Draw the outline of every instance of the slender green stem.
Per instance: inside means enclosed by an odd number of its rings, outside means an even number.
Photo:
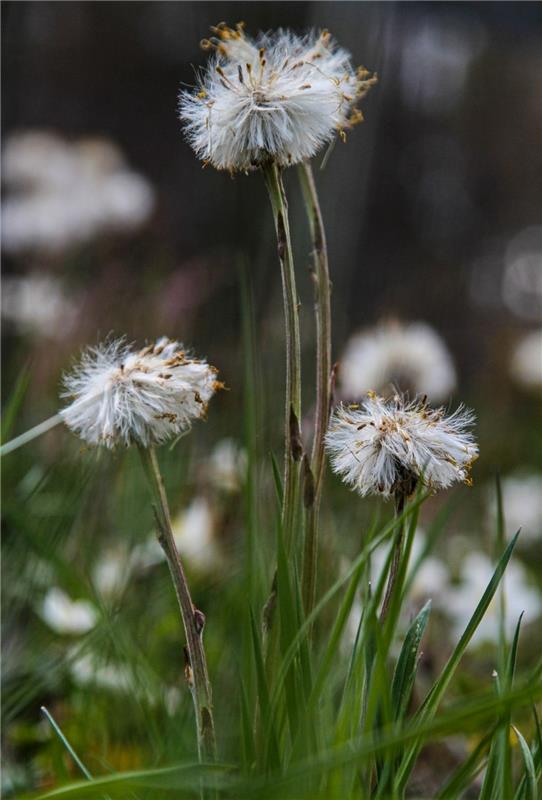
[[[306,614],[310,613],[315,604],[318,546],[318,535],[319,513],[325,463],[324,440],[329,421],[331,388],[331,287],[325,230],[312,169],[309,162],[305,162],[299,166],[299,177],[311,233],[314,268],[312,273],[315,293],[316,341],[316,403],[315,426],[310,465],[310,474],[306,472],[305,504],[307,508],[307,514],[302,579],[302,592]]]
[[[192,600],[187,580],[179,554],[176,547],[172,530],[170,513],[163,481],[154,448],[139,447],[139,450],[154,500],[154,508],[157,525],[158,540],[164,552],[171,574],[180,610],[187,641],[186,655],[185,676],[193,698],[196,718],[198,750],[201,759],[215,760],[216,756],[216,748],[212,704],[212,695],[203,643],[203,630],[205,619],[203,613],[196,608]]]
[[[62,414],[58,413],[48,419],[42,422],[11,440],[0,447],[0,456],[4,456],[29,442],[55,427],[64,421]]]
[[[391,599],[398,575],[404,536],[404,520],[398,521],[400,528],[395,540],[393,555],[385,595],[380,614],[380,623],[383,624],[387,616]],[[395,497],[395,517],[399,520],[403,512],[406,498],[404,491],[398,490]]]
[[[288,216],[288,206],[280,168],[275,163],[271,162],[262,167],[272,207],[277,239],[277,246],[281,269],[286,337],[285,440],[284,485],[282,515],[286,546],[291,546],[297,478],[299,471],[298,463],[301,457],[302,449],[300,434],[301,402],[301,365],[299,319],[299,306],[295,280],[294,264]]]

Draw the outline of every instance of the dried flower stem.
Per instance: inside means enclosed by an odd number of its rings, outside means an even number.
[[[299,310],[288,216],[288,207],[280,167],[273,162],[268,162],[262,168],[272,207],[277,239],[278,252],[281,268],[286,337],[285,455],[284,464],[284,487],[282,513],[283,530],[287,551],[292,547],[293,532],[299,473],[299,464],[302,454],[302,448],[300,432],[301,404],[301,365],[299,319]]]
[[[315,429],[311,454],[310,473],[306,476],[310,490],[305,492],[307,512],[302,579],[302,591],[305,611],[308,615],[314,607],[316,591],[319,509],[321,497],[325,460],[324,453],[326,433],[330,416],[331,372],[331,288],[325,231],[314,178],[310,162],[306,161],[298,167],[299,176],[311,233],[314,268],[312,273],[315,292],[316,339],[316,402]]]
[[[395,496],[395,514],[396,520],[400,520],[398,523],[400,527],[395,543],[385,595],[380,614],[380,623],[383,624],[387,618],[390,602],[392,597],[398,574],[402,551],[405,521],[400,519],[404,509],[406,495],[404,491],[399,489]]]
[[[185,669],[186,678],[193,698],[196,718],[198,752],[201,759],[215,760],[216,756],[216,747],[212,706],[212,694],[202,637],[205,617],[194,605],[180,557],[175,544],[172,530],[170,513],[166,494],[154,447],[145,448],[140,445],[139,450],[155,503],[154,508],[157,525],[157,537],[166,557],[177,597],[187,641],[187,661]]]

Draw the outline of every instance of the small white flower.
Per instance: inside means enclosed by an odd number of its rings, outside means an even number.
[[[136,443],[146,446],[161,443],[190,429],[192,420],[205,416],[208,401],[220,384],[216,379],[216,369],[205,362],[189,356],[178,342],[163,338],[139,351],[133,351],[121,340],[88,349],[75,369],[64,377],[65,392],[62,396],[72,398],[72,403],[61,412],[68,427],[90,444],[111,447]]]
[[[239,490],[243,482],[247,464],[247,453],[234,439],[226,438],[217,442],[209,458],[207,465],[207,475],[211,483],[217,488],[226,492],[235,492]]]
[[[78,313],[78,303],[68,296],[61,282],[52,276],[35,272],[25,276],[4,276],[2,282],[2,318],[12,323],[23,334],[32,333],[52,339],[65,338],[73,327]]]
[[[469,469],[478,454],[477,445],[468,429],[474,422],[473,413],[461,407],[448,417],[442,408],[431,409],[421,400],[408,401],[398,396],[388,402],[371,391],[359,406],[338,406],[325,439],[333,470],[342,476],[344,481],[362,495],[375,494],[389,496],[397,492],[411,494],[418,479],[433,490],[447,487],[457,481],[469,482]]]
[[[62,634],[84,634],[93,628],[97,621],[97,612],[92,604],[83,600],[72,601],[59,587],[53,587],[46,594],[40,610],[40,615],[49,627],[56,632]]]
[[[521,528],[521,532],[518,543],[521,547],[524,543],[537,541],[542,544],[542,474],[518,471],[503,478],[501,482],[504,517],[507,535],[512,536]],[[497,522],[496,517],[496,507],[495,486],[490,486],[487,492],[488,512],[488,521],[492,530],[495,531]]]
[[[134,694],[134,675],[123,665],[104,662],[96,655],[89,652],[83,653],[74,651],[70,663],[71,676],[76,684],[83,687],[94,686],[108,690]]]
[[[198,496],[191,502],[189,506],[176,514],[172,520],[172,530],[175,543],[184,563],[197,572],[208,573],[218,570],[223,563],[223,556],[217,541],[217,532],[216,517],[206,497]],[[148,541],[136,548],[136,560],[142,568],[149,568],[163,561],[165,556],[155,536],[151,536]]]
[[[529,389],[540,389],[542,386],[542,328],[527,334],[519,343],[513,353],[511,364],[511,372],[512,376],[517,383]]]
[[[235,30],[222,24],[212,29],[215,36],[201,43],[204,49],[216,49],[196,92],[183,91],[180,95],[180,114],[189,141],[198,157],[219,169],[244,170],[270,159],[283,166],[300,162],[313,156],[339,132],[344,137],[344,131],[363,119],[355,105],[376,81],[365,69],[354,70],[348,52],[338,46],[327,31],[300,37],[289,31],[279,30],[269,34],[260,33],[255,40],[248,38],[239,24]]]
[[[94,586],[98,593],[103,597],[115,597],[122,593],[126,586],[133,570],[136,565],[135,558],[133,552],[128,552],[127,547],[117,547],[108,549],[101,553],[92,570],[92,577]]]
[[[383,393],[392,385],[403,391],[410,391],[414,394],[425,394],[433,401],[447,400],[456,386],[456,373],[451,356],[444,342],[435,330],[423,322],[404,324],[391,321],[378,324],[375,328],[356,333],[348,342],[341,360],[339,376],[342,395],[347,399],[358,397],[372,388]]]
[[[473,613],[495,570],[495,565],[485,554],[474,552],[465,557],[461,569],[462,583],[443,588],[440,600],[441,608],[452,618],[456,639],[463,633]],[[506,600],[506,621],[505,628],[508,638],[513,635],[520,614],[524,611],[523,625],[533,622],[542,612],[542,597],[539,591],[529,583],[525,568],[515,559],[508,564],[503,578]],[[499,622],[499,596],[497,592],[487,610],[473,638],[477,645],[483,641],[494,641],[498,638]]]
[[[98,234],[138,228],[150,215],[155,201],[153,188],[145,178],[128,168],[121,153],[113,143],[102,139],[85,139],[72,143],[50,133],[32,131],[12,135],[7,141],[2,154],[3,180],[8,190],[2,206],[2,246],[6,251],[15,253],[26,250],[43,249],[55,252],[90,239]]]

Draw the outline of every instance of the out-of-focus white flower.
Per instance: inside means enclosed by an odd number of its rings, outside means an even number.
[[[370,390],[385,392],[392,384],[402,391],[411,391],[415,394],[425,394],[433,401],[442,401],[449,397],[456,385],[456,373],[451,356],[444,342],[434,329],[421,321],[407,324],[392,321],[381,323],[374,328],[356,333],[348,342],[342,357],[339,375],[341,394],[348,399],[360,396]]]
[[[474,413],[461,407],[448,417],[442,408],[432,409],[419,399],[409,402],[399,396],[387,401],[371,392],[360,405],[350,406],[340,405],[334,414],[326,437],[326,445],[333,469],[349,485],[362,495],[375,494],[389,496],[398,492],[411,494],[418,479],[433,490],[446,488],[457,481],[470,482],[469,473],[472,462],[477,458],[478,448],[469,429],[474,423]]]
[[[246,451],[233,439],[226,438],[219,441],[215,446],[209,458],[207,465],[207,477],[214,486],[226,492],[234,492],[238,491],[243,482],[247,463]]]
[[[241,25],[233,29],[221,24],[213,29],[214,37],[201,43],[205,49],[215,49],[214,54],[196,91],[180,93],[180,114],[189,141],[198,157],[219,169],[244,170],[269,160],[284,166],[310,158],[339,132],[344,137],[344,131],[363,119],[355,105],[376,81],[363,67],[356,71],[352,66],[350,54],[335,43],[327,31],[300,37],[289,31],[280,30],[267,34],[260,33],[254,41],[246,36]]]
[[[529,389],[538,389],[542,387],[542,328],[528,334],[522,339],[513,352],[510,367],[512,376],[517,383]]]
[[[504,517],[507,534],[513,535],[521,528],[518,544],[538,540],[542,545],[542,474],[521,472],[516,472],[502,479],[501,484]],[[497,517],[495,490],[493,486],[487,491],[488,507],[488,521],[494,531]]]
[[[526,227],[512,238],[506,247],[505,258],[505,268],[502,279],[502,298],[506,307],[517,316],[535,323],[542,321],[542,225]]]
[[[408,598],[417,603],[430,598],[435,600],[449,580],[450,576],[449,570],[445,563],[437,556],[429,555],[423,561],[417,570],[412,582]],[[388,553],[389,545],[382,545],[375,550],[371,557],[371,581],[375,586],[384,568]],[[426,537],[423,529],[417,528],[412,545],[407,576],[407,581],[412,573],[412,567],[420,556],[426,544]]]
[[[128,445],[138,443],[144,446],[163,442],[186,431],[194,420],[205,416],[208,401],[220,385],[216,378],[217,371],[205,362],[189,356],[178,342],[165,337],[137,352],[132,350],[119,340],[88,349],[83,355],[79,364],[64,379],[65,391],[63,396],[72,398],[72,403],[61,412],[67,426],[88,443],[112,448],[119,444]]]
[[[202,496],[195,497],[188,507],[180,511],[172,520],[172,529],[175,543],[183,562],[197,572],[210,573],[220,568],[223,563],[223,556],[217,540],[216,531],[216,519],[208,500]],[[165,557],[156,537],[151,537],[146,543],[136,549],[137,561],[142,567],[147,568],[161,562]]]
[[[34,333],[40,336],[56,339],[64,338],[72,329],[78,313],[77,304],[67,296],[61,282],[55,277],[37,273],[24,276],[5,276],[2,281],[2,317],[15,325],[21,333]]]
[[[70,664],[70,671],[73,679],[77,685],[85,687],[91,685],[114,691],[119,691],[133,694],[134,688],[134,681],[130,672],[125,666],[112,663],[101,663],[93,653],[73,654]]]
[[[89,602],[82,600],[72,600],[59,587],[52,587],[46,594],[40,609],[40,615],[47,625],[56,632],[60,634],[84,634],[93,628],[97,621],[97,613],[95,607]]]
[[[465,557],[461,570],[462,579],[460,584],[444,588],[440,597],[441,607],[453,621],[454,633],[457,639],[463,633],[495,570],[495,565],[485,554],[474,552]],[[520,614],[524,612],[523,625],[533,622],[542,612],[542,597],[539,591],[529,583],[525,569],[519,561],[513,560],[508,565],[503,578],[506,598],[506,622],[505,629],[508,637],[513,635]],[[497,592],[488,608],[473,638],[473,642],[494,641],[498,638],[499,622],[499,601]]]
[[[100,555],[96,563],[94,564],[92,574],[94,586],[101,595],[106,596],[114,596],[120,594],[126,586],[135,564],[135,560],[133,552],[129,552],[124,548],[107,549]]]
[[[442,589],[449,583],[450,575],[448,567],[438,556],[428,555],[417,570],[410,588],[408,599],[416,605],[420,605],[429,599],[438,604]],[[373,589],[377,584],[385,565],[389,550],[389,543],[379,546],[371,555],[370,568],[370,578]],[[356,635],[363,610],[362,605],[357,597],[353,604],[346,629],[344,644],[347,648],[351,648]],[[407,581],[412,574],[412,568],[426,546],[426,536],[422,528],[417,528],[412,545],[407,576]]]
[[[91,139],[70,143],[55,135],[37,131],[15,134],[7,140],[2,156],[3,178],[9,191],[2,205],[2,247],[9,252],[17,252],[29,249],[59,250],[87,240],[98,234],[112,231],[137,229],[150,215],[154,206],[154,192],[147,180],[127,167],[119,150],[109,141],[98,139]]]

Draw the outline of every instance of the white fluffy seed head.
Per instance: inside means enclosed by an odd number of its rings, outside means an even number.
[[[432,402],[447,400],[456,386],[456,373],[450,353],[441,337],[431,326],[422,322],[403,324],[394,320],[379,323],[375,328],[361,331],[350,338],[341,359],[339,376],[342,396],[347,400],[360,396],[372,388],[383,393],[391,386],[396,386],[399,391],[410,391],[414,394],[426,394]]]
[[[137,352],[129,348],[122,339],[91,348],[84,352],[79,364],[64,377],[65,390],[62,396],[71,398],[71,403],[61,412],[68,427],[90,445],[104,445],[110,448],[137,443],[146,447],[163,442],[181,434],[190,428],[192,420],[205,416],[208,400],[221,385],[216,379],[217,370],[205,362],[189,356],[178,342],[165,337]]]
[[[356,105],[377,80],[364,68],[354,69],[349,53],[334,42],[327,31],[301,37],[282,29],[266,34],[260,33],[254,41],[246,36],[240,23],[234,31],[223,23],[212,29],[214,35],[201,43],[205,50],[215,50],[195,92],[182,91],[180,95],[180,116],[189,142],[199,158],[219,169],[242,172],[271,159],[283,167],[310,158],[338,133],[344,139],[346,130],[364,119]]]
[[[387,401],[370,391],[361,404],[353,406],[340,405],[334,414],[326,438],[326,445],[333,469],[349,485],[362,495],[379,494],[388,497],[398,492],[411,493],[419,479],[432,490],[447,488],[457,481],[470,482],[469,473],[471,465],[478,455],[477,445],[469,429],[474,421],[473,413],[461,407],[451,415],[446,416],[443,408],[430,409],[423,398],[409,401],[399,396]]]

